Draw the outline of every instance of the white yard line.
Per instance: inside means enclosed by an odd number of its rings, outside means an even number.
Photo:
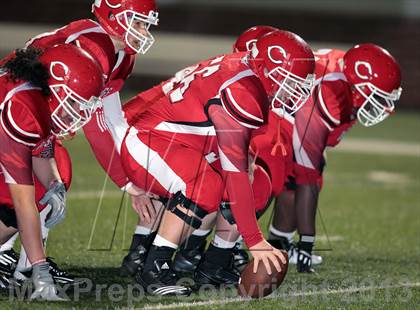
[[[92,190],[86,191],[74,191],[70,190],[68,194],[68,199],[75,200],[94,199],[98,199],[102,196],[108,198],[120,198],[122,195],[122,191],[113,190],[109,191],[104,191],[106,192]]]
[[[390,155],[411,156],[420,157],[420,144],[418,143],[403,142],[388,140],[366,139],[361,139],[351,138],[347,139],[345,137],[341,143],[335,148],[331,148],[328,150],[334,152],[357,153],[361,154],[384,155]]]
[[[378,290],[385,289],[405,288],[409,288],[420,287],[420,282],[416,282],[412,283],[408,283],[396,285],[385,286],[355,287],[351,288],[330,290],[324,290],[304,292],[300,292],[289,294],[282,294],[264,298],[263,300],[270,299],[275,299],[295,297],[302,297],[322,295],[329,295],[355,293]],[[251,301],[253,299],[247,299],[237,297],[239,298],[229,298],[225,299],[217,300],[194,302],[183,302],[167,304],[147,305],[140,309],[153,310],[169,309],[182,308],[193,308],[207,306],[219,305],[223,305],[238,302],[242,303]]]

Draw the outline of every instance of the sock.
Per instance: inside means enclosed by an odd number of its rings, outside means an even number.
[[[18,233],[16,233],[3,244],[0,247],[0,252],[8,251],[12,249],[16,240],[18,236]]]
[[[215,247],[225,249],[232,249],[236,244],[236,240],[234,241],[227,241],[221,238],[216,234],[213,239],[212,243]]]
[[[161,237],[158,233],[153,242],[153,245],[159,247],[167,247],[171,248],[175,250],[178,248],[178,245],[162,237]]]
[[[45,227],[45,224],[46,218],[48,214],[51,210],[51,208],[48,204],[48,206],[42,210],[39,214],[40,218],[41,230],[42,239],[44,248],[46,248],[47,238],[48,240],[49,229]]]
[[[299,243],[298,245],[299,249],[304,251],[310,254],[312,253],[312,249],[315,241],[315,236],[307,235],[300,235]]]
[[[204,244],[206,243],[206,240],[211,231],[212,230],[200,230],[196,231],[194,231],[192,235],[185,240],[180,247],[181,250],[187,251],[200,248]]]
[[[129,251],[133,251],[134,250],[140,245],[144,246],[145,248],[149,248],[153,241],[156,236],[156,232],[151,232],[151,230],[137,225],[135,233],[133,236]],[[148,233],[139,233],[141,232],[146,232]],[[145,230],[142,229],[144,228]]]
[[[275,239],[273,240],[279,239],[282,237],[287,239],[288,242],[291,243],[293,242],[294,231],[290,232],[283,232],[277,229],[271,224],[269,228],[269,239]]]
[[[227,269],[231,266],[233,256],[232,255],[232,248],[220,248],[211,243],[208,248],[205,254],[205,261],[210,262],[213,264],[215,264]]]
[[[21,272],[30,270],[32,267],[32,266],[28,258],[25,250],[23,246],[21,246],[21,249],[19,259],[17,265],[16,270]]]

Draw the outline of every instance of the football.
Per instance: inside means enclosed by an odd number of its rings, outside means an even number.
[[[282,252],[286,258],[286,264],[284,264],[279,260],[281,266],[281,270],[279,273],[271,262],[270,263],[272,274],[270,275],[268,274],[264,265],[262,262],[259,263],[258,268],[256,273],[253,272],[253,259],[249,262],[242,272],[239,282],[238,290],[238,294],[243,297],[260,298],[264,297],[270,294],[280,286],[284,279],[286,275],[288,268],[288,256],[286,251],[282,251]]]

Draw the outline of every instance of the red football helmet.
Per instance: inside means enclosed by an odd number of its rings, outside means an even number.
[[[272,108],[282,108],[282,110],[292,114],[299,110],[302,105],[306,102],[310,95],[315,79],[314,73],[315,63],[313,52],[307,43],[297,35],[291,32],[280,30],[276,30],[261,37],[253,47],[249,57],[250,63],[253,69],[261,81],[269,97],[272,97]]]
[[[45,50],[39,60],[47,66],[50,76],[48,83],[51,93],[48,98],[51,114],[51,118],[55,127],[54,133],[61,136],[74,133],[88,122],[91,118],[99,103],[98,97],[104,86],[104,76],[100,66],[89,54],[80,48],[70,44],[61,44]]]
[[[357,117],[360,123],[366,127],[375,125],[387,118],[395,110],[395,101],[399,100],[402,91],[401,86],[401,73],[399,64],[388,51],[372,43],[366,43],[357,45],[347,51],[343,58],[343,72],[347,80],[353,87],[353,104],[357,109]]]
[[[235,43],[234,42],[233,48],[233,52],[241,52],[250,51],[259,38],[268,33],[279,29],[277,28],[263,25],[259,25],[250,28],[245,31],[240,35]]]
[[[158,15],[155,0],[95,0],[91,10],[109,35],[116,37],[125,42],[126,46],[126,52],[130,54],[139,53],[145,54],[152,45],[155,40],[149,30],[150,26],[158,24]]]

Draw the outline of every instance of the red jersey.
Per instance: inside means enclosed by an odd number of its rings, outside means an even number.
[[[350,86],[342,72],[342,59],[345,53],[343,51],[332,49],[322,49],[315,53],[316,64],[315,73],[318,78],[311,96],[306,104],[296,113],[294,130],[293,135],[293,145],[296,164],[294,173],[298,184],[305,184],[316,183],[322,174],[324,163],[323,154],[327,146],[336,146],[343,136],[345,132],[351,128],[355,123],[355,117],[352,104],[352,96]]]
[[[42,154],[36,154],[36,156],[49,157],[53,157],[52,144],[55,139],[50,137],[51,127],[51,121],[48,103],[44,96],[41,94],[40,90],[29,83],[20,82],[16,83],[10,81],[7,74],[0,75],[0,166],[7,183],[20,184],[33,184],[32,173],[32,158],[34,150],[43,149]],[[50,149],[50,152],[44,151]]]
[[[98,109],[94,114],[91,120],[83,129],[88,140],[97,159],[105,171],[109,174],[111,178],[120,188],[127,184],[128,180],[121,165],[121,160],[119,154],[121,143],[128,125],[123,115],[119,98],[119,93],[125,81],[132,71],[135,61],[135,55],[128,55],[122,50],[116,53],[114,45],[106,31],[96,22],[88,19],[84,19],[69,24],[52,32],[45,33],[35,37],[28,42],[27,46],[37,47],[41,49],[61,43],[74,44],[86,50],[92,57],[96,59],[101,66],[106,77],[107,81],[101,95],[103,104],[103,107]]]
[[[202,153],[203,157],[209,154],[219,157],[225,178],[232,210],[238,225],[238,229],[250,247],[263,239],[255,217],[255,205],[247,171],[248,167],[248,151],[251,132],[264,124],[267,119],[269,108],[267,96],[261,83],[247,63],[247,53],[238,53],[228,55],[223,55],[202,62],[183,71],[177,76],[161,85],[165,96],[159,96],[159,90],[153,89],[149,95],[159,97],[158,101],[140,115],[136,115],[136,122],[132,124],[140,131],[148,131],[151,135],[158,135],[167,139],[169,143],[178,143]],[[126,105],[132,110],[137,101],[142,108],[147,100],[139,95]],[[153,139],[149,142],[153,145]]]

